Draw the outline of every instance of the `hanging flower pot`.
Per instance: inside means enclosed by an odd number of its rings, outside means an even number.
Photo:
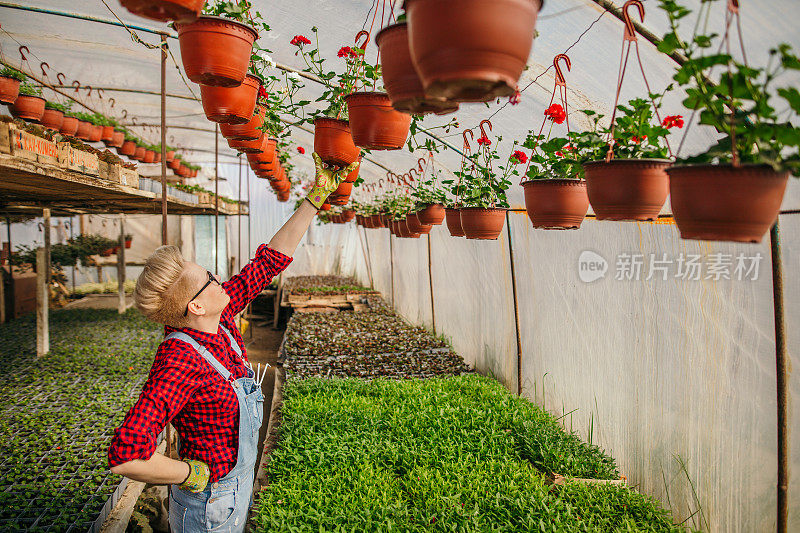
[[[99,255],[103,257],[109,257],[114,253],[115,249],[116,248],[109,248],[102,251],[101,251]]]
[[[683,239],[690,239],[758,243],[777,219],[788,179],[789,172],[777,172],[765,165],[691,165],[687,166],[673,166],[667,170],[669,176],[672,212]]]
[[[267,145],[268,139],[264,133],[260,138],[252,141],[245,141],[228,139],[228,143],[231,148],[246,153],[262,153],[268,149]]]
[[[75,136],[78,129],[79,124],[79,120],[75,117],[68,116],[64,116],[60,130],[59,130],[61,134],[69,136]]]
[[[126,238],[125,241],[125,247],[126,249],[130,249],[132,245],[132,237],[130,238]]]
[[[586,215],[589,205],[585,181],[574,179],[540,179],[527,181],[522,184],[524,189],[526,208],[534,228],[549,229],[578,229]]]
[[[329,211],[331,208],[331,204],[326,202],[327,203],[323,203],[320,208],[321,211]]]
[[[141,161],[143,161],[145,157],[147,151],[145,147],[137,145],[134,152],[133,157],[135,159]]]
[[[180,168],[181,164],[182,164],[180,160],[176,158],[169,162],[167,166],[174,171],[176,171]],[[134,152],[135,150],[135,144],[134,146]]]
[[[473,239],[492,240],[497,239],[504,226],[506,213],[506,209],[494,208],[466,207],[460,209],[460,216],[462,229],[467,239]]]
[[[75,136],[82,140],[88,141],[93,133],[93,126],[90,122],[79,120],[78,125]]]
[[[109,142],[109,143],[113,140],[114,130],[114,126],[101,126],[101,140],[105,142]]]
[[[13,104],[16,100],[19,94],[19,90],[21,82],[20,80],[12,77],[4,76],[0,76],[0,103],[5,104]]]
[[[360,154],[360,149],[354,144],[348,121],[321,117],[314,120],[315,129],[314,136],[314,150],[324,162],[338,166],[344,167],[357,160]]]
[[[329,197],[330,202],[334,205],[345,205],[349,199],[352,192],[353,183],[343,182],[338,186],[338,188],[331,193]]]
[[[459,107],[458,103],[450,102],[441,98],[428,97],[425,93],[422,83],[411,59],[409,48],[407,23],[401,23],[388,26],[378,33],[375,40],[380,49],[381,71],[386,91],[395,109],[402,112],[419,115],[434,113],[441,115],[457,111]]]
[[[185,71],[190,80],[198,84],[222,87],[237,87],[244,81],[252,52],[253,44],[258,36],[253,28],[230,19],[212,16],[200,16],[194,22],[177,24],[181,55]]]
[[[249,121],[243,124],[220,124],[220,131],[226,139],[237,140],[241,140],[245,141],[258,139],[262,133],[261,129],[263,122],[263,118],[259,113],[255,113]]]
[[[462,226],[460,215],[460,208],[445,208],[446,218],[446,224],[452,237],[461,237],[465,236]]]
[[[146,149],[144,154],[142,158],[142,162],[145,163],[154,163],[155,161],[155,152],[152,150],[148,150]]]
[[[20,94],[12,105],[10,105],[10,111],[13,116],[26,120],[36,122],[40,121],[44,113],[46,100],[42,97],[25,95]]]
[[[175,151],[174,150],[170,150],[166,152],[166,159],[168,163],[172,162],[174,159],[175,155]]]
[[[393,108],[387,94],[379,92],[355,92],[344,97],[348,107],[349,122],[352,138],[355,145],[369,150],[395,150],[403,147],[409,132],[411,118],[409,114],[399,112]]]
[[[89,136],[88,141],[91,142],[100,142],[102,135],[102,126],[92,125]]]
[[[110,146],[115,147],[121,147],[125,141],[124,136],[124,132],[119,131],[115,130],[113,133],[111,143],[110,141]]]
[[[62,111],[54,109],[45,109],[41,119],[41,124],[45,127],[56,131],[60,131],[62,125],[64,120],[64,115]]]
[[[202,10],[206,0],[120,0],[120,4],[134,14],[146,18],[163,22],[172,21],[191,21],[197,18]]]
[[[405,4],[409,26],[409,44],[412,60],[428,95],[457,102],[485,102],[503,96],[508,97],[515,94],[518,81],[529,57],[535,31],[535,24],[542,0],[408,0]]]
[[[161,161],[161,153],[157,151],[154,151],[154,163],[160,163]]]
[[[411,212],[406,215],[406,223],[409,229],[412,233],[429,234],[433,226],[429,224],[421,224],[418,219],[415,213]]]
[[[381,215],[372,215],[369,217],[373,228],[378,229],[383,228],[387,227],[386,226],[383,221]]]
[[[430,204],[416,213],[416,217],[421,224],[437,225],[441,225],[446,215],[444,206],[441,204]]]
[[[118,151],[120,155],[124,155],[129,157],[133,156],[136,150],[136,146],[135,142],[131,141],[124,141],[124,142]]]
[[[598,220],[613,220],[618,221],[627,220],[641,221],[657,219],[669,192],[669,179],[665,170],[672,164],[670,160],[650,159],[614,159],[609,162],[601,161],[593,161],[583,165],[589,201]]]
[[[205,85],[200,86],[202,103],[204,111],[209,121],[225,124],[246,124],[253,118],[258,91],[261,86],[261,81],[259,77],[248,73],[242,83],[235,87],[220,87]]]
[[[357,180],[359,173],[359,171],[361,166],[360,163],[357,168],[348,174],[344,181],[348,183],[353,183]],[[359,164],[361,161],[362,159],[360,155],[358,158]]]
[[[280,202],[287,202],[289,199],[289,192],[280,192],[282,193],[277,193],[277,200]]]
[[[405,231],[405,238],[412,238],[417,239],[421,237],[421,233],[413,230],[409,225],[407,219],[403,218],[405,219],[400,220],[400,225]]]
[[[343,219],[344,222],[348,222],[352,220],[355,216],[355,211],[351,209],[347,209],[342,211],[342,215]]]

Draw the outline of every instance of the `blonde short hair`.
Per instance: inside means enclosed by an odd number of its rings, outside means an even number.
[[[182,327],[187,325],[188,319],[182,316],[198,282],[185,272],[186,263],[180,251],[176,246],[169,245],[157,248],[153,254],[146,260],[144,268],[137,280],[134,295],[134,303],[144,316],[153,321],[175,327]]]

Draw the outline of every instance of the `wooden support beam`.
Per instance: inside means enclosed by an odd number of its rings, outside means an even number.
[[[6,310],[5,280],[6,279],[5,268],[0,264],[0,323],[4,323],[7,321]]]
[[[121,214],[120,223],[120,228],[119,243],[120,249],[117,255],[118,294],[119,298],[118,311],[119,314],[124,314],[127,308],[126,296],[124,287],[125,283],[126,268],[125,259],[125,228],[124,223],[125,217]]]
[[[37,352],[37,357],[41,357],[49,353],[49,298],[47,280],[47,250],[43,247],[37,248],[36,257],[37,273],[36,284],[37,334],[36,340]]]

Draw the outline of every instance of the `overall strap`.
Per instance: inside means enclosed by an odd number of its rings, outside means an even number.
[[[239,357],[243,359],[241,350],[237,342],[230,331],[222,325],[220,323],[220,327],[224,332],[227,336],[232,349],[236,352]]]
[[[207,349],[201,345],[194,339],[190,336],[181,332],[171,332],[164,340],[175,339],[183,341],[189,344],[210,364],[219,372],[226,381],[230,379],[232,373],[220,363],[213,355],[209,353]]]

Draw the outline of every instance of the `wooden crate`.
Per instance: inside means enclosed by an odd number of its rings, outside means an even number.
[[[139,185],[139,176],[137,171],[129,169],[117,164],[110,164],[100,160],[99,163],[99,173],[100,177],[121,185],[131,187],[138,189]]]
[[[58,150],[55,143],[44,138],[31,134],[12,125],[7,125],[8,129],[10,153],[16,157],[41,163],[54,165],[58,163]]]
[[[210,197],[209,193],[201,192],[197,192],[199,193],[194,193],[198,196],[200,205],[201,204],[209,204],[210,202]]]
[[[92,175],[99,175],[99,159],[97,155],[75,149],[67,142],[60,142],[58,145],[58,161],[60,165],[70,170]]]
[[[0,153],[11,154],[11,141],[10,132],[11,124],[6,122],[0,122]]]

